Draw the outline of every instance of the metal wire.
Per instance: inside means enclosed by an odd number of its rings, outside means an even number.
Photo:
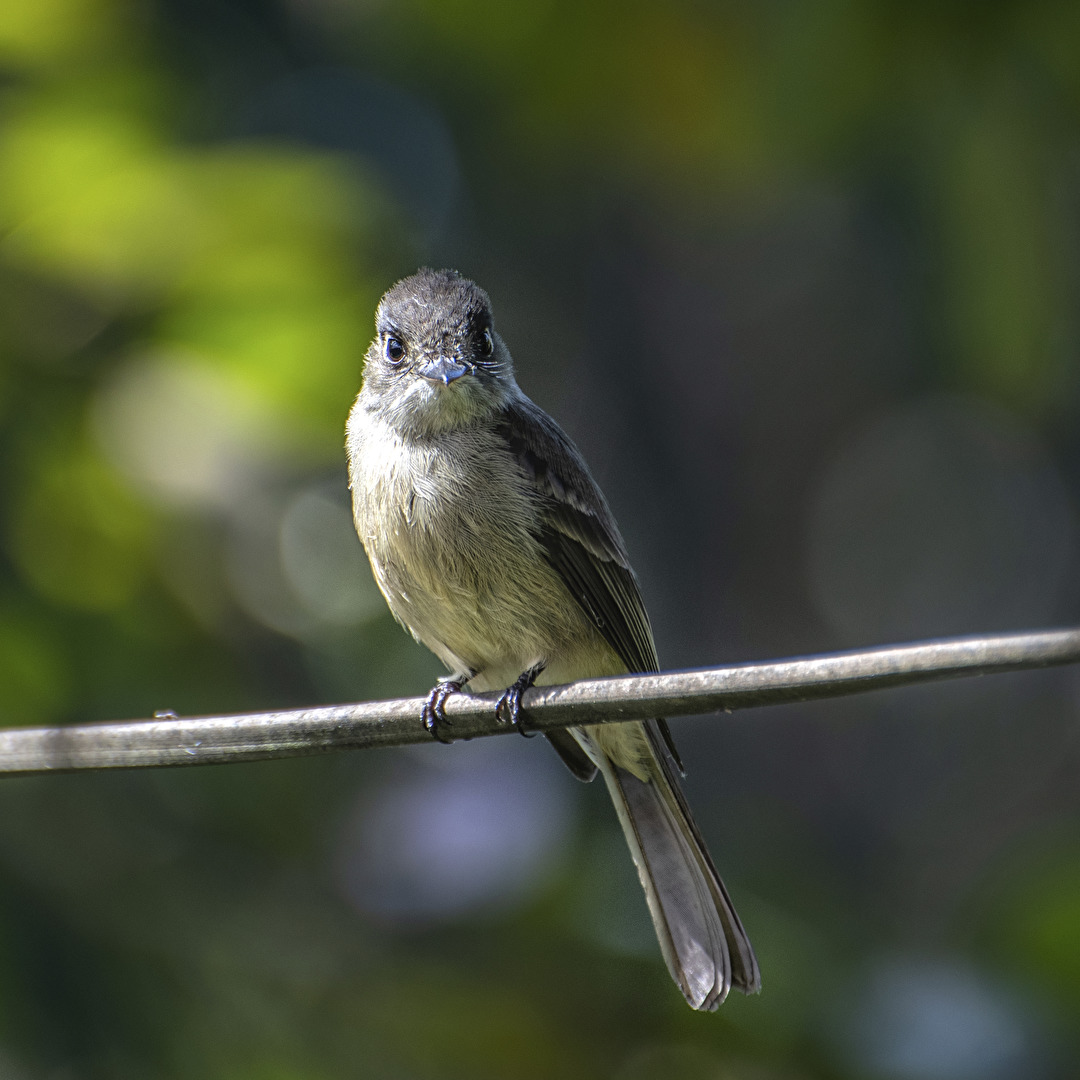
[[[540,731],[560,727],[723,711],[824,698],[939,679],[1080,663],[1080,628],[1048,632],[952,639],[712,669],[591,680],[527,691],[522,701],[529,727]],[[213,764],[315,754],[330,751],[431,742],[420,720],[423,697],[267,713],[183,718],[167,713],[148,720],[0,731],[0,775],[22,775],[61,771]],[[452,737],[465,739],[505,733],[511,729],[494,718],[495,694],[450,696],[445,707]]]

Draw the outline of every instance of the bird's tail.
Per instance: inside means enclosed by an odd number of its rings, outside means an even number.
[[[649,780],[643,780],[605,756],[596,755],[641,879],[667,968],[692,1008],[714,1011],[733,986],[746,994],[760,991],[760,972],[751,944],[708,853],[673,771],[658,746]]]

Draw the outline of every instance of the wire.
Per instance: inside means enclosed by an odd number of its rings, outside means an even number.
[[[1080,628],[1036,633],[960,638],[710,669],[590,680],[528,690],[522,699],[528,728],[542,731],[560,727],[732,710],[837,696],[940,679],[1080,663]],[[161,712],[151,720],[0,730],[0,775],[23,775],[61,771],[213,764],[306,755],[333,751],[431,742],[420,720],[423,697],[276,712],[189,718]],[[495,695],[454,694],[445,703],[450,737],[466,739],[513,731],[494,717]]]

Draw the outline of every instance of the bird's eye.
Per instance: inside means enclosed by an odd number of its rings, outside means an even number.
[[[398,337],[392,335],[387,337],[385,344],[385,354],[388,361],[393,364],[399,364],[404,358],[406,351],[405,346]]]
[[[494,351],[494,346],[492,334],[490,328],[485,328],[483,332],[480,344],[480,353],[486,357],[490,357]]]

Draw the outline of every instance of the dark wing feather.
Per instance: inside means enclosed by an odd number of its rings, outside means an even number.
[[[604,496],[588,472],[578,451],[556,423],[524,396],[505,409],[499,430],[527,479],[544,498],[539,538],[549,561],[580,606],[631,673],[648,673],[660,671],[651,627],[625,547]],[[682,767],[665,721],[658,721],[662,738],[681,772]]]
[[[569,730],[563,729],[555,729],[544,734],[564,763],[577,779],[588,782],[593,780],[597,771],[597,767],[585,752]]]
[[[525,398],[506,409],[501,432],[528,481],[543,498],[539,538],[550,561],[580,605],[631,672],[654,672],[659,670],[648,618],[617,527],[600,491],[582,463],[580,456],[556,423]]]

